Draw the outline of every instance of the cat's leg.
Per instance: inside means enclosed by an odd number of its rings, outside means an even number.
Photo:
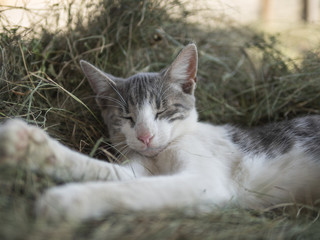
[[[20,120],[10,120],[0,126],[0,163],[3,162],[13,165],[23,165],[32,170],[47,174],[57,179],[64,181],[81,181],[104,180],[124,180],[131,179],[144,174],[144,170],[142,166],[134,163],[125,167],[93,159],[87,156],[74,151],[64,146],[50,137],[41,129],[37,127],[29,125]]]
[[[224,195],[219,194],[219,192],[211,193],[208,187],[208,183],[203,182],[200,176],[181,175],[165,176],[160,176],[136,179],[124,182],[95,182],[79,184],[75,183],[49,189],[37,203],[36,208],[38,216],[54,221],[58,221],[62,219],[79,221],[89,219],[96,219],[112,212],[117,211],[151,211],[169,208],[202,211],[212,210],[212,208],[224,203],[229,199]]]

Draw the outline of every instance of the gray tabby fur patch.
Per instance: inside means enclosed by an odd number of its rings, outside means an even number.
[[[243,129],[235,127],[230,127],[229,129],[232,140],[235,143],[246,153],[251,154],[267,154],[269,158],[273,158],[277,156],[288,152],[295,147],[301,147],[306,152],[312,154],[316,158],[320,156],[320,116],[309,116],[298,118],[288,121],[284,121],[276,123],[271,123],[264,126],[247,129]]]

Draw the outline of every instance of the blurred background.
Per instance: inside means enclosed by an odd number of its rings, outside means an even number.
[[[79,65],[81,59],[87,60],[101,69],[116,76],[126,77],[141,71],[158,71],[169,66],[183,46],[191,42],[196,42],[199,52],[198,82],[196,91],[197,105],[200,120],[218,124],[229,123],[244,126],[254,126],[310,114],[320,114],[320,47],[319,0],[59,0],[0,0],[0,122],[10,118],[19,118],[44,129],[53,137],[70,148],[100,159],[114,161],[113,154],[122,154],[116,147],[110,146],[107,133],[95,101],[95,97]],[[191,217],[175,211],[135,215],[131,214],[114,214],[98,222],[88,222],[78,226],[39,224],[34,217],[33,208],[35,199],[49,186],[60,184],[50,180],[45,176],[9,168],[0,163],[0,239],[75,239],[79,240],[100,239],[130,240],[135,239],[193,239],[320,239],[320,207],[293,205],[275,206],[275,211],[265,209],[260,212],[237,209],[221,209],[204,216]]]
[[[304,87],[293,88],[293,84],[307,84],[301,76],[310,77],[310,71],[318,77],[318,70],[320,34],[320,0],[131,0],[0,0],[0,20],[1,36],[0,77],[11,84],[13,79],[28,79],[34,88],[32,77],[55,84],[58,89],[66,89],[75,93],[79,90],[78,96],[88,93],[85,79],[79,80],[83,77],[78,63],[80,59],[85,59],[115,75],[125,77],[140,71],[158,71],[167,66],[183,45],[193,41],[198,45],[200,58],[199,75],[206,83],[206,88],[198,89],[199,109],[201,118],[222,122],[236,121],[251,125],[273,119],[280,119],[297,115],[297,108],[309,104],[311,108],[303,108],[300,112],[318,111],[308,99],[301,105],[295,91]],[[257,91],[261,91],[259,97],[265,97],[266,105],[261,100],[261,110],[258,106]],[[64,101],[57,97],[59,107],[64,108],[70,96]],[[277,85],[277,92],[272,95],[265,89],[267,85],[272,93]],[[278,80],[290,75],[291,82]],[[283,94],[284,89],[294,91],[292,94]],[[305,90],[303,99],[310,97],[310,93]],[[209,100],[214,104],[208,102],[212,93],[218,98]],[[252,114],[249,121],[245,117],[248,113]],[[311,83],[315,85],[317,80],[313,78]],[[315,100],[319,97],[315,90]],[[283,102],[279,101],[279,96],[283,97]],[[269,105],[269,97],[274,104]],[[218,112],[212,113],[214,106]],[[221,104],[225,104],[225,108],[221,108]],[[233,118],[235,113],[239,118]],[[293,97],[288,101],[287,96]]]
[[[243,24],[260,24],[265,27],[292,27],[292,24],[299,24],[303,23],[314,24],[319,24],[320,0],[199,0],[197,1],[186,1],[190,10],[195,9],[209,10],[205,17],[209,17],[213,13],[225,16]],[[0,0],[2,11],[6,9],[11,11],[5,11],[1,13],[14,24],[18,24],[26,27],[30,26],[30,17],[25,9],[35,10],[40,14],[44,11],[49,10],[49,6],[55,5],[58,6],[62,1],[54,0],[50,1],[46,0]],[[87,2],[82,0],[73,0],[68,3],[73,4]],[[203,17],[203,10],[198,17],[199,18]],[[63,18],[59,24],[63,25]],[[32,21],[36,20],[32,16]],[[214,22],[209,23],[214,25]]]
[[[246,25],[257,29],[276,34],[287,43],[284,47],[290,56],[295,57],[302,51],[309,50],[314,47],[319,42],[320,38],[319,24],[320,22],[320,0],[199,0],[195,1],[185,0],[180,1],[185,5],[186,10],[194,13],[188,15],[186,20],[190,23],[196,23],[208,28],[217,26],[222,23]],[[7,26],[15,27],[16,26],[28,28],[32,26],[33,30],[38,27],[44,26],[48,29],[63,29],[72,23],[72,15],[76,13],[81,9],[83,16],[86,16],[95,1],[81,0],[66,0],[62,1],[54,0],[50,1],[46,0],[0,0],[0,17],[2,22],[6,22]],[[173,17],[176,11],[171,8]],[[84,4],[88,7],[83,8]]]

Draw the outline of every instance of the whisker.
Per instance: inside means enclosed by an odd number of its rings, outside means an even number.
[[[124,140],[123,142],[118,142],[120,143],[114,144],[106,143],[107,147],[108,145],[107,149],[114,148],[115,149],[119,146],[125,144],[126,144]]]
[[[165,90],[162,92],[160,97],[162,98],[167,97],[169,96],[167,95],[165,95],[170,88],[168,85]]]
[[[122,106],[112,105],[105,104],[100,106],[105,107],[112,107],[122,109],[124,108]]]
[[[129,149],[129,147],[130,146],[126,145],[121,148],[117,149],[118,153],[122,154],[126,149]]]
[[[124,105],[122,106],[127,106],[127,104],[123,97],[122,96],[119,92],[115,87],[114,85],[110,83],[110,85],[112,88],[117,94],[120,98],[122,102]]]
[[[122,102],[115,98],[108,96],[99,96],[100,99],[105,99],[115,103],[119,105],[124,108],[125,106]]]
[[[119,147],[121,147],[127,144],[125,143],[124,143],[120,142],[122,143],[113,144],[108,147],[111,148],[115,149]]]

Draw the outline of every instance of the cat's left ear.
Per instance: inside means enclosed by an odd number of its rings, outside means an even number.
[[[184,47],[171,65],[166,72],[166,78],[171,82],[179,85],[184,93],[193,94],[197,80],[196,75],[197,74],[198,58],[197,48],[195,44],[190,44]]]
[[[93,65],[88,62],[81,60],[80,65],[89,82],[90,85],[95,93],[98,95],[110,89],[114,89],[114,87],[116,84],[117,79],[113,76],[102,71]]]

